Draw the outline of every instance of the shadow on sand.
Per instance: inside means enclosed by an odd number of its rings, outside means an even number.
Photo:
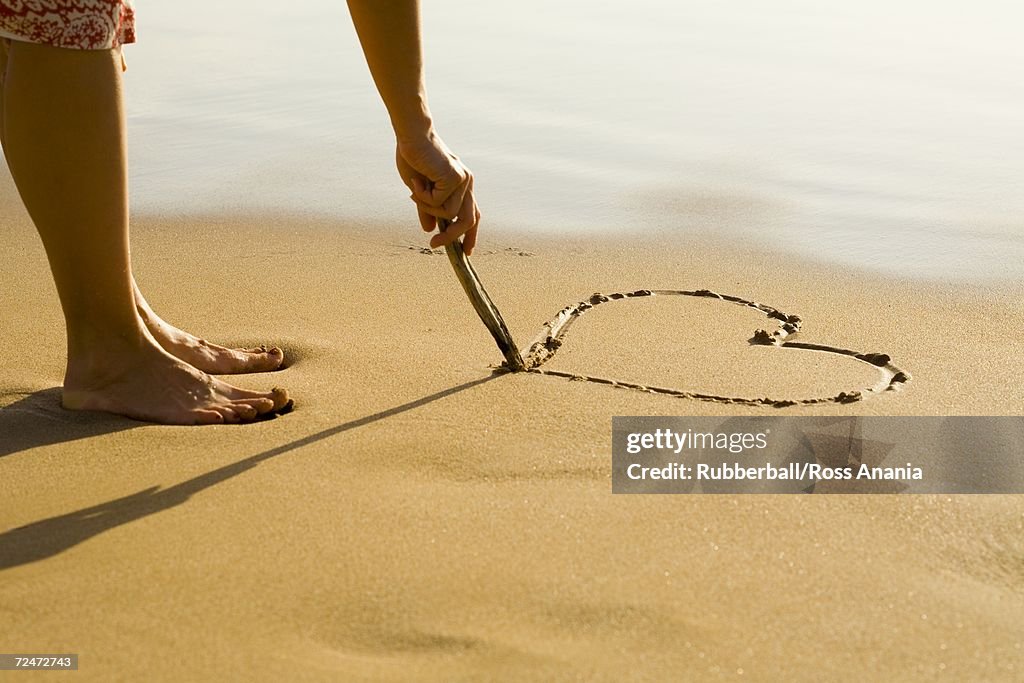
[[[68,442],[126,430],[141,426],[140,422],[117,416],[98,412],[81,412],[66,410],[61,407],[61,387],[54,387],[29,394],[11,404],[0,408],[0,458],[36,447]]]
[[[241,474],[267,460],[319,441],[420,407],[495,379],[498,373],[460,384],[394,407],[331,427],[294,441],[262,452],[167,488],[154,486],[127,496],[66,514],[46,519],[0,533],[0,571],[52,557],[110,529],[184,503],[195,494]],[[0,433],[5,435],[0,451],[0,456],[34,447],[89,437],[129,428],[141,423],[93,414],[70,430],[56,430],[42,422],[33,410],[25,410],[26,406],[53,403],[59,411],[59,390],[45,390],[0,410]],[[7,434],[13,437],[9,447]]]

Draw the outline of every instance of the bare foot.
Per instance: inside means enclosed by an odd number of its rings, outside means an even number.
[[[249,349],[231,349],[212,343],[181,330],[163,320],[151,308],[136,285],[135,290],[136,307],[146,327],[162,348],[175,357],[203,372],[213,374],[235,374],[265,372],[279,369],[284,361],[283,351],[278,346],[269,349],[265,346]]]
[[[278,347],[268,348],[264,346],[248,349],[232,349],[212,343],[183,331],[167,323],[161,319],[144,318],[147,328],[160,345],[173,356],[206,373],[215,374],[237,374],[273,371],[279,369],[284,360],[283,351]]]
[[[172,356],[147,336],[143,345],[129,345],[116,351],[106,345],[84,357],[80,355],[69,360],[63,393],[63,404],[66,409],[103,411],[145,421],[167,424],[208,424],[249,422],[291,409],[291,402],[283,389],[275,389],[270,392],[259,392],[242,389],[212,377]]]

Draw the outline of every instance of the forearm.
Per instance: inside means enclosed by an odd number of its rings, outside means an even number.
[[[423,72],[423,63],[420,37],[419,0],[346,0],[373,79],[388,111],[396,135],[400,141],[421,139],[432,131],[432,122],[427,103]]]

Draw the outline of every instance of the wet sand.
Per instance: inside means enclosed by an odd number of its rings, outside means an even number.
[[[280,344],[291,361],[282,372],[237,378],[248,387],[288,386],[296,401],[295,413],[256,425],[174,428],[64,411],[57,405],[63,362],[63,325],[41,248],[24,215],[4,196],[0,281],[0,333],[6,358],[0,369],[0,617],[5,652],[79,652],[82,680],[671,680],[738,676],[756,679],[1014,679],[1024,666],[1023,500],[1013,496],[611,496],[610,425],[612,415],[804,414],[875,415],[1022,414],[1024,369],[1019,362],[1024,306],[1020,285],[946,285],[892,280],[733,245],[629,235],[629,239],[540,238],[487,226],[473,263],[522,347],[560,311],[597,293],[709,289],[800,316],[801,329],[784,340],[887,355],[911,380],[851,403],[827,402],[781,408],[698,400],[536,374],[493,374],[502,357],[460,290],[443,252],[424,253],[422,234],[412,227],[288,219],[135,219],[133,252],[140,286],[167,320],[218,342]],[[706,297],[655,296],[603,303],[579,318],[543,369],[716,396],[800,400],[878,387],[885,368],[842,354],[748,343],[757,329],[776,330],[764,311]]]

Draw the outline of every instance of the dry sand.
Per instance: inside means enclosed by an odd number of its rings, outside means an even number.
[[[298,404],[294,414],[255,425],[175,428],[63,411],[58,404],[64,329],[42,250],[23,213],[4,196],[0,281],[0,407],[0,651],[80,652],[79,680],[673,680],[726,677],[772,680],[1020,679],[1024,666],[1024,498],[1009,496],[611,496],[610,423],[612,415],[780,414],[774,409],[708,403],[535,375],[493,375],[488,366],[501,357],[464,298],[443,255],[421,253],[421,235],[409,227],[338,224],[312,220],[137,219],[133,252],[140,284],[164,318],[219,342],[282,344],[293,364],[279,373],[237,379],[246,387],[288,386]],[[473,261],[521,345],[561,308],[599,291],[708,288],[757,300],[804,318],[799,339],[888,354],[914,377],[909,386],[858,403],[789,408],[791,414],[1021,414],[1023,305],[1019,285],[946,286],[894,281],[709,241],[667,247],[657,239],[599,240],[510,237],[491,224]],[[803,397],[871,386],[878,372],[862,363],[822,353],[752,347],[745,342],[764,316],[712,300],[653,298],[591,310],[573,329],[549,368],[730,395]]]

